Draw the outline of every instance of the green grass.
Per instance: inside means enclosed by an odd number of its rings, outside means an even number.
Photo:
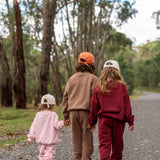
[[[36,114],[39,110],[38,108],[32,109],[27,109],[23,110],[14,108],[16,107],[13,107],[9,108],[0,108],[0,146],[4,146],[6,144],[12,144],[26,141],[27,139],[27,134],[31,125]],[[62,111],[62,107],[60,106],[56,106],[53,111],[57,112],[58,116],[59,114],[59,119],[63,119]],[[22,134],[15,136],[16,133],[20,133],[18,132],[22,132]],[[14,136],[9,136],[11,134]],[[7,141],[6,138],[5,138],[7,135]]]
[[[143,95],[142,91],[135,91],[134,90],[133,95],[130,96],[130,99],[133,100],[137,98],[142,95]]]
[[[137,87],[136,90],[143,91],[155,92],[160,93],[160,88],[156,87],[158,88],[154,88],[142,87]]]
[[[0,146],[2,147],[8,144],[13,144],[25,142],[27,141],[27,136],[28,135],[24,134],[20,136],[17,136],[16,138],[16,136],[10,139],[6,140],[0,142]]]

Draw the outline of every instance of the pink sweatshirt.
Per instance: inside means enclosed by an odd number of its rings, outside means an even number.
[[[61,121],[58,121],[58,117],[56,113],[51,111],[42,111],[37,113],[32,124],[30,128],[30,131],[28,135],[28,141],[34,140],[38,143],[45,144],[54,144],[58,142],[58,130],[64,127],[64,123],[61,119]]]

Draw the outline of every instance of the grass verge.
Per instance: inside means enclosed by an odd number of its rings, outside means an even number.
[[[142,95],[143,95],[143,92],[138,90],[136,90],[132,93],[134,94],[130,96],[130,99],[133,100],[137,98]]]
[[[13,144],[21,142],[26,142],[27,138],[27,134],[35,116],[35,115],[39,110],[38,108],[21,110],[22,109],[16,109],[15,107],[12,107],[8,108],[0,108],[0,146],[8,145],[9,144]],[[62,107],[60,106],[56,106],[53,111],[54,111],[59,115],[59,119],[63,119],[62,111]]]
[[[141,87],[137,87],[136,90],[143,91],[155,92],[160,93],[160,88],[156,87],[158,88],[153,88]]]

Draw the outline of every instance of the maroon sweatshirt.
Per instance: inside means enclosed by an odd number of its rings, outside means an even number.
[[[128,91],[125,85],[119,82],[108,82],[114,84],[109,86],[112,86],[106,88],[110,90],[110,92],[103,95],[101,93],[99,89],[98,84],[94,90],[91,101],[91,112],[89,117],[88,118],[88,122],[91,126],[96,124],[99,116],[100,117],[105,116],[121,120],[127,122],[130,126],[133,125],[134,117],[134,115],[132,115],[132,111]]]

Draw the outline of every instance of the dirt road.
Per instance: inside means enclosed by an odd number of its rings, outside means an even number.
[[[123,155],[123,160],[160,160],[160,94],[156,93],[149,92],[145,92],[145,94],[132,102],[133,113],[135,116],[135,127],[134,131],[129,131],[127,123],[124,138],[124,146],[125,144]],[[4,149],[0,148],[0,160],[38,160],[38,152],[37,145],[34,143],[30,145],[26,144],[18,144],[14,146],[9,147],[9,149]],[[59,139],[59,143],[57,145],[57,151],[55,159],[58,160],[71,160],[72,152],[71,136],[71,132],[70,128],[66,128],[60,131]],[[92,160],[99,160],[98,142],[97,135],[97,129],[94,133],[94,151]]]
[[[133,112],[135,116],[135,129],[132,133],[126,130],[124,137],[125,144],[124,155],[124,160],[160,160],[160,94],[156,93],[148,92],[144,92],[144,95],[140,97],[134,101],[132,103]]]

